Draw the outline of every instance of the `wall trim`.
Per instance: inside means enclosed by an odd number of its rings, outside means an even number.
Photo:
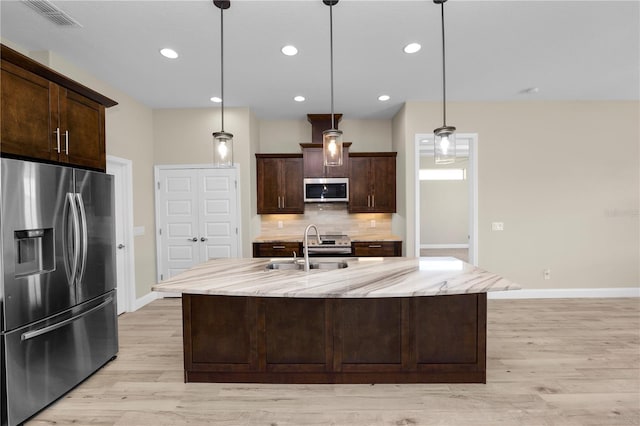
[[[548,289],[527,289],[511,291],[507,291],[487,292],[488,299],[525,299],[548,298],[612,298],[635,297],[640,297],[640,287],[623,287],[621,288],[608,288]]]
[[[136,311],[157,299],[163,297],[157,292],[153,291],[148,293],[144,296],[140,298],[136,299],[133,311]]]
[[[420,249],[467,249],[469,248],[469,244],[420,244]]]

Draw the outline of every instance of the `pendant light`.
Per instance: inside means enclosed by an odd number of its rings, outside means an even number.
[[[435,137],[434,150],[435,164],[450,164],[455,162],[456,154],[456,136],[455,134],[456,128],[452,126],[447,126],[446,121],[446,77],[445,54],[445,35],[444,12],[444,3],[448,0],[433,0],[434,3],[441,6],[442,45],[442,70],[443,104],[443,126],[434,130]]]
[[[334,111],[334,94],[333,71],[333,18],[332,9],[334,5],[338,3],[338,0],[323,0],[323,3],[329,7],[330,13],[330,60],[331,82],[331,129],[323,131],[323,160],[324,166],[342,166],[343,162],[343,144],[342,131],[336,129]]]
[[[224,131],[224,104],[225,100],[224,93],[224,63],[223,12],[230,7],[230,0],[223,1],[213,0],[214,5],[220,9],[220,40],[221,48],[220,47],[221,56],[221,131],[213,133],[214,151],[214,166],[219,167],[233,167],[233,134]]]

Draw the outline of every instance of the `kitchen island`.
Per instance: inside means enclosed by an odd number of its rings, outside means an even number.
[[[317,269],[306,272],[295,268],[296,261],[277,259],[283,269],[267,269],[274,263],[266,259],[217,259],[199,265],[153,287],[156,291],[182,294],[185,382],[321,383],[396,383],[447,382],[486,383],[486,292],[512,290],[520,287],[499,276],[452,258],[345,258],[346,268],[331,270]],[[323,259],[312,259],[321,266]]]

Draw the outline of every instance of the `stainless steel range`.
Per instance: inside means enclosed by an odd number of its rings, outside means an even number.
[[[309,238],[308,243],[308,253],[311,255],[351,255],[352,249],[351,239],[347,235],[337,234],[334,235],[328,234],[326,235],[320,235],[320,242],[319,244],[316,238]]]

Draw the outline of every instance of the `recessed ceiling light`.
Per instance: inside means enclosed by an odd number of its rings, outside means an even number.
[[[388,95],[380,95],[378,98],[379,101],[388,101],[390,98],[390,96]]]
[[[418,43],[411,43],[407,45],[403,49],[405,53],[409,53],[410,54],[418,52],[421,48],[421,45]]]
[[[287,56],[293,56],[297,54],[298,52],[297,48],[295,46],[291,45],[287,45],[281,48],[282,53]]]
[[[218,97],[211,97],[210,100],[215,103],[221,103],[222,101],[222,99]]]
[[[170,59],[174,59],[178,58],[178,54],[175,50],[168,48],[164,48],[160,50],[160,52],[163,56],[168,58]]]
[[[297,95],[299,96],[295,96],[294,99],[297,102],[301,102],[305,101],[305,97],[303,96]]]

